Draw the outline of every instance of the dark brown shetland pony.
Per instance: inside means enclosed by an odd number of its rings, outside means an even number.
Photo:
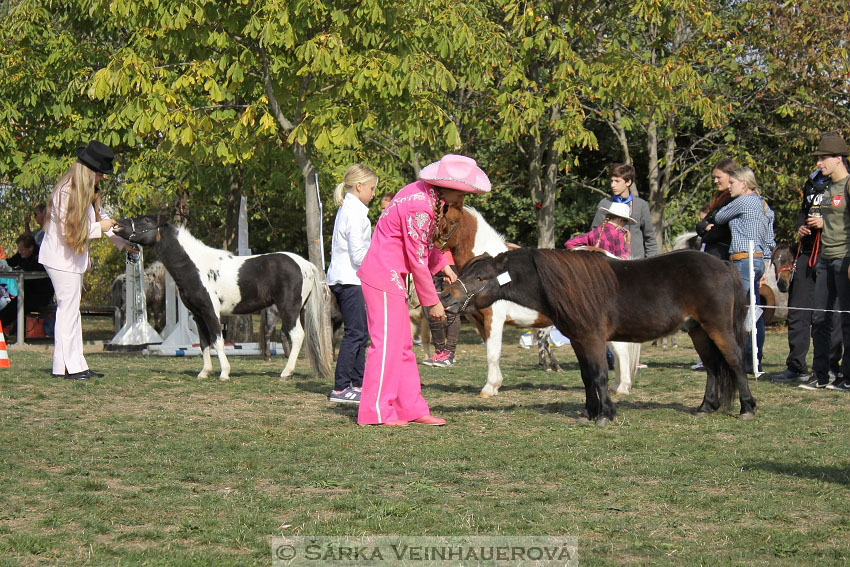
[[[701,416],[714,412],[730,402],[736,388],[739,392],[742,419],[753,419],[756,403],[749,390],[744,370],[743,349],[745,338],[744,322],[747,306],[740,278],[732,266],[707,254],[695,251],[679,251],[642,260],[620,261],[593,252],[521,248],[490,257],[478,257],[468,263],[457,281],[440,295],[447,310],[456,313],[478,311],[501,299],[517,303],[548,316],[562,333],[570,338],[580,366],[587,399],[579,420],[595,420],[597,425],[607,425],[615,415],[615,408],[608,395],[608,374],[605,352],[606,341],[645,342],[667,335],[682,325],[687,330],[708,372],[704,398],[696,413]]]

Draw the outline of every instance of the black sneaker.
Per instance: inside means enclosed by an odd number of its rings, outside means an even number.
[[[831,383],[826,386],[827,389],[843,391],[850,391],[850,384],[847,380],[840,376]]]
[[[800,388],[811,390],[825,389],[829,382],[828,377],[819,378],[814,375],[812,375],[808,381],[798,386]]]
[[[808,382],[810,378],[809,373],[799,373],[789,369],[787,369],[779,373],[772,374],[769,378],[771,382],[791,384],[798,384]]]

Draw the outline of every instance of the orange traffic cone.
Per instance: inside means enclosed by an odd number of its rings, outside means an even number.
[[[10,361],[8,355],[5,339],[3,332],[2,323],[0,323],[0,368],[10,368]]]

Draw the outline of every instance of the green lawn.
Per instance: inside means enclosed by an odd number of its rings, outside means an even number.
[[[284,361],[234,357],[231,382],[195,379],[201,360],[98,352],[87,357],[91,366],[108,377],[81,383],[50,377],[50,351],[10,350],[12,368],[0,372],[0,565],[271,565],[270,537],[281,535],[568,535],[578,537],[580,565],[845,565],[850,555],[850,444],[843,438],[850,416],[850,396],[836,391],[812,392],[763,382],[750,382],[759,403],[755,422],[740,422],[737,407],[702,420],[692,416],[704,389],[704,375],[688,368],[697,359],[684,334],[677,350],[645,346],[642,358],[650,367],[638,373],[632,395],[617,398],[618,417],[607,429],[575,425],[584,398],[576,362],[569,346],[556,350],[566,371],[554,375],[536,369],[536,353],[517,347],[518,331],[510,330],[503,352],[504,385],[500,397],[484,400],[475,397],[485,379],[484,347],[465,325],[455,368],[421,368],[425,395],[435,414],[448,418],[448,427],[357,427],[355,409],[328,404],[330,385],[315,378],[303,359],[292,381],[277,380]],[[783,328],[768,334],[766,371],[781,371],[787,348]]]

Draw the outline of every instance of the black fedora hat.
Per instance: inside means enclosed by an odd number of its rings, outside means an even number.
[[[850,149],[844,139],[836,132],[824,133],[817,148],[812,154],[814,156],[846,156],[850,155]]]
[[[77,149],[77,154],[78,160],[89,168],[96,172],[104,174],[113,174],[113,165],[114,153],[111,148],[96,140],[92,140],[86,147]]]

